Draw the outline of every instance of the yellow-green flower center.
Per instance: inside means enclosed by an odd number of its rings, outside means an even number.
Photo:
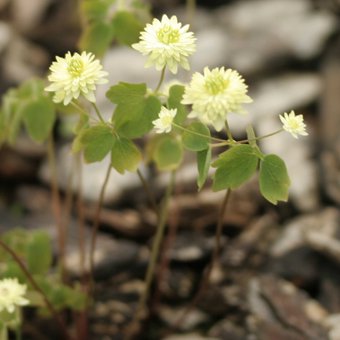
[[[177,43],[178,42],[180,37],[180,33],[178,29],[175,29],[169,25],[166,25],[160,29],[157,33],[157,37],[159,41],[165,44]]]
[[[225,79],[224,78],[221,74],[211,74],[205,79],[205,83],[204,84],[205,88],[209,94],[214,95],[221,93],[226,89],[229,84],[229,81]]]
[[[170,126],[172,124],[173,118],[173,117],[168,115],[166,116],[161,117],[161,121],[164,127],[165,126]]]
[[[69,73],[70,74],[74,77],[78,77],[82,74],[84,69],[84,65],[83,61],[79,58],[73,58],[70,62],[68,67],[67,69]]]

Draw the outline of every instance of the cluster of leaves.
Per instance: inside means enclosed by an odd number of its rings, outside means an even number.
[[[79,46],[80,50],[86,51],[94,53],[98,57],[103,56],[105,52],[112,42],[114,40],[121,44],[130,45],[138,41],[139,35],[144,26],[150,19],[150,8],[146,4],[139,0],[131,1],[122,8],[117,0],[84,0],[82,3],[82,16],[86,22],[82,36],[79,42]]]
[[[182,162],[185,149],[196,153],[198,173],[197,183],[200,190],[208,178],[210,166],[217,168],[213,177],[213,190],[236,189],[247,181],[259,170],[260,193],[272,204],[287,200],[290,182],[286,167],[282,159],[275,155],[264,155],[255,142],[244,144],[232,143],[227,151],[221,153],[216,161],[212,162],[212,141],[209,128],[197,120],[186,125],[186,120],[188,113],[187,109],[181,102],[184,91],[183,85],[173,85],[169,90],[169,95],[166,101],[162,102],[155,94],[148,93],[146,84],[131,84],[122,82],[113,86],[107,91],[107,98],[116,105],[111,119],[108,123],[100,121],[90,127],[88,119],[84,119],[85,123],[80,130],[73,146],[74,151],[83,150],[85,159],[88,163],[101,161],[107,154],[111,153],[111,164],[120,174],[126,171],[135,171],[143,157],[142,153],[136,145],[135,139],[142,137],[149,133],[153,127],[152,121],[156,119],[162,105],[166,105],[170,109],[178,109],[174,121],[175,128],[168,134],[152,134],[147,143],[145,154],[146,161],[153,162],[160,171],[169,171],[177,169]],[[250,135],[248,137],[250,142],[254,136]]]
[[[82,310],[85,308],[87,299],[78,287],[73,288],[62,283],[58,275],[52,271],[53,257],[50,236],[45,232],[41,230],[26,230],[17,228],[5,233],[1,237],[2,241],[14,251],[21,259],[25,264],[28,270],[39,285],[55,308],[60,309],[69,308],[73,310]],[[2,264],[0,268],[0,278],[11,277],[16,277],[21,283],[25,283],[28,287],[28,296],[32,305],[36,305],[40,308],[41,312],[47,314],[47,310],[41,296],[34,290],[29,281],[16,261],[6,252],[0,248],[0,261]]]

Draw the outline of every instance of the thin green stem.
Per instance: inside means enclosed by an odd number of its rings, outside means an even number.
[[[175,171],[172,171],[170,180],[168,185],[166,191],[162,205],[160,211],[157,229],[156,234],[153,241],[150,260],[148,266],[145,278],[145,287],[143,292],[139,299],[136,311],[134,317],[126,334],[125,339],[130,339],[134,338],[134,337],[139,325],[140,319],[142,319],[144,310],[145,310],[147,301],[149,297],[152,282],[153,282],[154,275],[160,249],[164,236],[166,224],[168,213],[168,208],[175,181]]]
[[[41,295],[45,303],[47,308],[59,326],[62,333],[63,333],[64,337],[65,340],[71,340],[72,338],[68,333],[66,326],[64,322],[55,309],[45,293],[40,287],[35,280],[15,251],[13,250],[0,239],[0,245],[14,260],[19,266],[23,272],[33,288],[34,289]]]
[[[158,214],[158,209],[155,198],[146,179],[145,179],[143,175],[139,169],[137,169],[137,174],[140,180],[147,195],[150,203],[154,211]]]
[[[62,218],[62,213],[59,189],[58,184],[58,177],[56,161],[55,153],[55,149],[53,136],[51,133],[48,139],[48,161],[50,169],[51,184],[52,204],[52,208],[55,220],[57,232],[58,240],[58,257],[60,274],[62,279],[64,279],[65,271],[65,230]]]
[[[18,327],[17,326],[15,331],[16,335],[16,340],[22,340],[22,338],[21,327],[19,326]]]
[[[1,325],[0,323],[0,340],[8,340],[8,330],[6,325],[4,324]]]
[[[225,127],[228,139],[230,142],[234,142],[234,138],[233,138],[229,125],[227,120],[225,120]]]
[[[164,66],[161,72],[161,76],[160,77],[159,82],[154,92],[157,93],[158,93],[159,90],[164,80],[165,74],[166,66]]]
[[[92,105],[94,108],[97,115],[99,119],[102,123],[105,123],[105,121],[99,109],[95,103],[92,103]]]
[[[99,230],[99,221],[101,209],[104,199],[104,197],[106,189],[110,176],[112,168],[111,163],[110,163],[107,169],[106,175],[103,184],[101,188],[100,194],[95,213],[92,231],[90,249],[90,274],[92,286],[93,286],[94,280],[94,255],[96,243],[98,228]]]
[[[88,112],[80,106],[80,105],[73,101],[71,101],[70,104],[82,113],[88,115]]]
[[[83,187],[82,183],[83,173],[83,168],[82,163],[81,154],[79,154],[76,161],[76,171],[78,180],[77,187],[77,203],[76,201],[77,209],[77,214],[78,236],[79,262],[81,277],[83,279],[85,275],[85,221],[83,207]]]
[[[252,141],[258,141],[272,136],[282,132],[285,129],[280,129],[276,131],[268,134],[251,139],[246,139],[238,141],[236,141],[234,140],[233,144],[241,144],[248,143]],[[219,147],[228,145],[232,144],[228,141],[224,141],[219,143],[210,144],[211,147]]]
[[[258,141],[272,136],[282,132],[283,131],[285,130],[282,128],[278,130],[268,134],[258,137],[254,138],[255,139],[250,139],[249,141]],[[245,140],[244,142],[249,142],[247,141],[249,140]],[[240,143],[244,141],[240,141],[239,143]]]
[[[195,131],[190,130],[177,124],[173,122],[172,121],[172,125],[182,130],[193,134],[199,136],[207,138],[207,137],[218,142],[225,143],[224,145],[226,145],[230,144],[230,142],[226,140],[210,136],[205,135]]]

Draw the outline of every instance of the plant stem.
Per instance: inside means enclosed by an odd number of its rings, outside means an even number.
[[[160,211],[159,216],[157,231],[153,241],[150,260],[148,266],[145,278],[145,287],[143,292],[139,299],[135,314],[125,338],[126,339],[132,339],[134,336],[140,320],[143,316],[143,313],[146,306],[147,301],[149,297],[151,285],[153,281],[156,266],[161,245],[163,240],[167,218],[168,212],[168,208],[171,195],[173,190],[175,179],[175,171],[171,171],[171,176]]]
[[[201,284],[196,294],[191,302],[187,308],[183,312],[174,324],[172,328],[178,328],[180,324],[184,322],[187,317],[189,313],[196,305],[201,297],[209,286],[210,274],[219,257],[221,246],[221,241],[223,226],[223,222],[228,203],[230,198],[231,190],[227,189],[222,203],[219,212],[218,219],[215,236],[215,244],[212,255],[211,260],[207,267],[205,268]]]
[[[16,340],[22,340],[21,328],[19,326],[17,327],[16,328],[15,332],[16,336]]]
[[[196,0],[187,0],[186,3],[187,22],[188,23],[191,25],[193,25],[193,20],[195,15],[196,9]]]
[[[70,104],[82,113],[86,115],[87,116],[88,116],[88,112],[80,106],[80,105],[73,101],[71,101]]]
[[[229,125],[227,120],[225,120],[225,126],[228,139],[230,142],[234,142],[234,141]]]
[[[83,169],[81,160],[81,153],[77,158],[76,165],[78,181],[77,186],[77,213],[78,235],[79,235],[78,239],[79,259],[79,263],[82,280],[85,275],[85,235],[84,231],[85,227],[85,221],[83,207],[83,194],[82,190],[83,186],[82,185]]]
[[[66,326],[63,321],[60,317],[58,313],[55,309],[52,304],[49,300],[47,296],[37,283],[22,261],[16,253],[0,239],[0,245],[6,252],[10,254],[15,261],[19,266],[27,278],[31,285],[42,297],[49,311],[59,326],[61,331],[62,331],[65,340],[70,340],[72,339],[70,335],[68,333]]]
[[[146,193],[148,197],[148,199],[152,207],[156,214],[158,214],[158,209],[155,198],[150,188],[148,183],[139,169],[137,169],[137,174],[141,182]]]
[[[58,176],[56,163],[55,152],[54,139],[51,133],[48,139],[48,160],[50,168],[51,184],[52,204],[52,208],[55,220],[57,232],[58,242],[58,265],[62,280],[64,280],[65,272],[65,230],[62,219],[61,212],[61,208],[60,195],[58,185]]]
[[[102,123],[105,123],[105,121],[102,115],[103,114],[101,114],[99,109],[95,103],[92,103],[92,105],[94,108],[97,115],[99,119]]]
[[[0,340],[8,340],[8,330],[6,325],[4,324],[2,325],[0,325]]]
[[[166,66],[164,66],[161,72],[161,74],[159,82],[154,92],[157,93],[159,90],[164,80],[165,74]]]
[[[106,175],[103,184],[101,188],[100,194],[95,213],[92,231],[90,249],[90,272],[91,284],[93,287],[94,279],[94,255],[99,224],[100,213],[103,202],[106,189],[109,179],[111,172],[112,167],[110,163],[107,169]]]

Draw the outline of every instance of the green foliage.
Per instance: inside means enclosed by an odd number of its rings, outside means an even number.
[[[121,82],[119,84],[111,87],[106,94],[107,98],[114,103],[118,105],[117,106],[112,119],[116,130],[119,135],[128,138],[137,138],[142,136],[151,130],[153,127],[152,121],[156,119],[161,108],[161,104],[158,98],[152,95],[148,96],[146,92],[147,91],[146,84],[132,84]]]
[[[24,123],[31,138],[39,142],[43,142],[50,134],[54,124],[56,116],[55,107],[49,95],[46,94],[44,90],[45,83],[40,79],[31,79],[15,89],[10,89],[3,97],[0,113],[0,142],[7,142],[11,144],[15,142],[17,135],[20,130],[21,124]]]
[[[147,150],[148,159],[155,162],[156,165],[159,170],[164,171],[173,170],[179,167],[182,161],[183,157],[183,148],[181,143],[175,136],[167,134],[163,134],[155,136],[150,141]]]
[[[134,43],[138,42],[140,33],[145,25],[131,12],[125,11],[120,11],[115,14],[112,21],[112,25],[113,33],[118,43],[127,45],[131,45]]]
[[[115,142],[115,138],[113,134],[112,129],[108,126],[104,124],[99,124],[84,130],[81,134],[80,140],[79,141],[84,150],[84,157],[86,162],[90,163],[100,161],[110,152]]]
[[[217,168],[213,180],[213,190],[217,191],[230,188],[231,189],[235,189],[248,180],[256,171],[258,163],[258,154],[254,148],[248,145],[237,145],[232,147],[224,153],[220,154],[218,159],[211,165]]]
[[[28,132],[32,139],[36,141],[41,142],[47,139],[51,132],[55,121],[56,115],[55,108],[52,102],[49,98],[42,96],[38,98],[27,102],[25,106],[24,104],[21,109],[21,113]]]
[[[79,42],[79,46],[80,50],[94,53],[98,57],[103,56],[109,47],[113,39],[114,33],[112,25],[110,23],[102,21],[96,21],[86,26],[84,31]]]
[[[260,174],[259,178],[261,194],[270,202],[276,204],[280,201],[288,201],[288,190],[290,185],[290,181],[286,167],[284,161],[279,157],[273,154],[269,154],[271,155],[266,155],[260,164]]]
[[[82,35],[78,44],[80,50],[94,53],[98,57],[103,56],[111,44],[114,39],[120,44],[130,45],[138,41],[140,32],[150,17],[150,8],[140,1],[133,1],[124,5],[124,10],[113,6],[117,0],[84,0],[81,5],[84,25]]]
[[[207,149],[200,151],[197,152],[197,158],[198,176],[197,181],[198,189],[201,190],[206,181],[206,180],[208,176],[208,172],[210,167],[211,157],[211,148],[207,148]]]
[[[27,263],[28,269],[31,274],[38,274],[42,275],[46,275],[51,266],[52,262],[52,250],[51,245],[50,238],[48,234],[42,231],[37,231],[32,234],[30,242],[27,244],[26,253]]]
[[[177,109],[177,113],[174,119],[174,123],[178,124],[182,124],[186,118],[188,114],[188,112],[186,106],[182,104],[181,103],[182,98],[184,93],[185,87],[181,85],[174,85],[172,86],[171,86],[169,91],[168,106],[169,109]]]
[[[126,138],[122,137],[120,138],[116,138],[113,146],[111,152],[111,164],[119,173],[123,174],[127,170],[132,172],[136,171],[141,160],[141,154],[139,150],[133,142]]]
[[[210,139],[210,131],[207,126],[200,122],[193,122],[187,127],[182,136],[182,141],[185,148],[191,151],[201,151],[206,149],[209,147]]]
[[[51,271],[52,259],[52,250],[50,237],[45,231],[39,230],[26,230],[17,228],[1,235],[1,240],[7,244],[22,260],[39,285],[45,293],[56,309],[60,309],[69,308],[73,310],[83,310],[86,306],[87,297],[77,286],[71,287],[64,285],[60,280],[60,278]],[[30,304],[40,307],[43,312],[47,312],[44,302],[39,293],[35,291],[20,267],[7,252],[0,248],[0,263],[3,263],[0,267],[0,277],[16,277],[21,282],[27,284],[29,290],[27,295],[30,300]]]

